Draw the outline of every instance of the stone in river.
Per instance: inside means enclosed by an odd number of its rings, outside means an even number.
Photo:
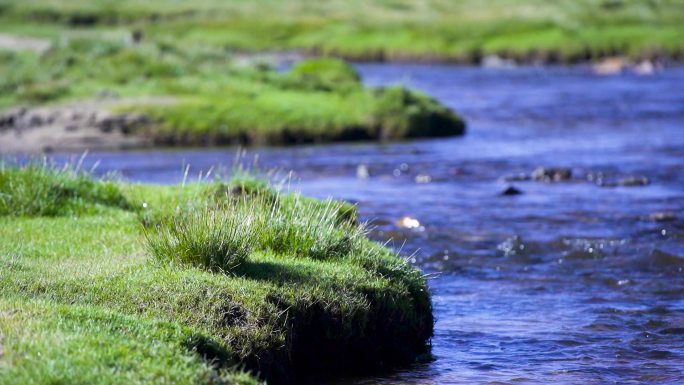
[[[423,227],[417,219],[407,216],[403,216],[398,222],[397,220],[397,225],[402,228],[413,229],[423,229]]]
[[[633,72],[638,75],[650,75],[654,74],[656,70],[656,66],[651,61],[647,60],[644,60],[639,63],[633,66],[632,69]]]
[[[621,179],[617,184],[621,186],[628,187],[645,186],[649,184],[650,184],[650,180],[646,177],[640,176],[632,176],[625,178]]]
[[[508,186],[506,189],[501,192],[501,195],[506,196],[511,196],[520,195],[524,193],[519,189],[514,186]]]
[[[565,181],[570,179],[572,175],[571,169],[567,168],[557,168],[537,167],[533,172],[531,176],[533,180],[537,181],[550,182],[556,182]]]
[[[432,179],[429,175],[424,174],[420,174],[415,177],[415,182],[421,184],[430,183]]]
[[[361,164],[357,166],[356,175],[358,179],[367,179],[371,176],[370,175],[368,167],[364,164]]]
[[[654,212],[650,214],[649,218],[654,221],[658,222],[673,221],[677,219],[675,213],[671,212],[663,211],[665,212]]]
[[[609,57],[611,58],[606,58],[599,62],[595,64],[592,68],[593,72],[597,75],[605,76],[610,75],[618,75],[623,71],[627,64],[626,59],[619,57]]]

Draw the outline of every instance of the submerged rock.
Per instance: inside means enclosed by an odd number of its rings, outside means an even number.
[[[677,217],[674,212],[671,212],[666,211],[662,212],[654,212],[650,214],[649,218],[654,221],[659,222],[674,221],[678,218]]]
[[[507,196],[523,195],[523,191],[511,185],[502,191],[500,195]]]
[[[654,249],[650,255],[650,260],[652,264],[663,267],[668,267],[666,266],[675,267],[680,267],[684,266],[684,258],[656,249]]]
[[[630,187],[645,186],[649,184],[650,184],[650,180],[646,177],[642,176],[631,176],[619,180],[618,183],[619,186]]]
[[[417,174],[415,178],[415,182],[419,184],[423,184],[430,183],[432,180],[431,176],[424,174]]]
[[[570,168],[555,168],[537,167],[533,172],[531,176],[533,180],[537,181],[548,182],[557,182],[569,180],[572,176],[572,172]]]

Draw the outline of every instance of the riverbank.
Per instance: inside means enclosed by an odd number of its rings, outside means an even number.
[[[332,56],[359,61],[409,61],[463,63],[479,63],[488,56],[496,56],[527,64],[587,62],[607,57],[622,56],[632,60],[666,61],[683,59],[684,45],[680,38],[684,32],[684,4],[676,1],[647,1],[591,0],[580,2],[547,2],[534,0],[481,2],[472,0],[451,1],[433,0],[417,3],[407,0],[360,2],[351,6],[346,2],[334,0],[315,4],[300,0],[285,3],[269,0],[248,2],[207,0],[199,3],[187,4],[158,0],[142,4],[132,1],[118,2],[115,8],[105,1],[75,1],[59,4],[42,0],[22,1],[5,0],[0,17],[5,20],[2,31],[52,37],[59,31],[80,35],[98,32],[115,36],[125,30],[137,32],[139,37],[177,47],[205,46],[237,52],[298,51],[304,54]]]
[[[239,176],[227,184],[219,182],[166,187],[95,180],[72,169],[56,170],[38,165],[19,170],[5,166],[0,171],[0,282],[0,374],[0,384],[69,382],[98,383],[222,383],[257,384],[256,375],[272,384],[287,384],[304,379],[373,371],[409,363],[428,351],[426,345],[433,328],[430,299],[423,276],[393,252],[367,240],[352,208],[346,204],[317,201],[294,195],[281,195],[271,187],[246,175]]]

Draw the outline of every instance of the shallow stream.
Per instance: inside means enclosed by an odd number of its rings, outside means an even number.
[[[258,154],[261,167],[293,171],[299,187],[306,195],[339,198],[357,202],[361,216],[376,226],[373,236],[413,254],[412,261],[427,272],[441,273],[430,281],[437,320],[433,342],[434,361],[380,377],[345,380],[339,383],[373,384],[684,384],[684,68],[667,69],[648,77],[628,73],[611,77],[594,76],[588,68],[522,68],[503,70],[441,66],[384,64],[359,66],[366,82],[371,85],[402,84],[423,90],[462,113],[470,125],[465,137],[389,144],[351,144],[250,150],[250,154]],[[174,184],[182,179],[184,163],[196,171],[220,164],[229,165],[235,157],[235,149],[191,149],[89,154],[88,162],[100,161],[99,172],[116,170],[129,180]],[[538,167],[570,167],[571,179],[550,183],[529,180],[505,182],[502,177],[529,174]],[[513,196],[500,195],[509,184],[523,192]],[[649,183],[637,186],[618,185],[631,177],[633,184]]]

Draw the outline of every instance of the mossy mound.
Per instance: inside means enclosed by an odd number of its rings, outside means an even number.
[[[321,59],[311,59],[302,61],[294,65],[289,71],[286,78],[297,88],[327,91],[340,90],[351,90],[361,88],[361,78],[357,71],[349,64],[340,60],[328,58]]]
[[[280,193],[269,187],[243,181],[165,187],[117,183],[117,190],[124,196],[128,206],[106,206],[98,211],[46,217],[37,212],[29,216],[0,216],[0,292],[0,325],[4,353],[0,373],[0,384],[21,383],[47,384],[67,380],[71,383],[196,383],[200,384],[255,383],[256,376],[276,385],[340,374],[364,373],[409,363],[426,351],[433,326],[430,298],[423,276],[391,251],[366,239],[348,205],[320,201]],[[184,216],[191,210],[209,214],[242,207],[246,210],[235,212],[245,220],[230,223],[250,230],[225,238],[210,238],[206,242],[227,243],[250,239],[249,249],[242,263],[220,270],[198,258],[190,264],[163,253],[154,257],[148,251],[150,237],[165,237],[163,219]],[[194,240],[206,228],[184,227],[184,237]],[[83,198],[97,205],[97,198]]]

